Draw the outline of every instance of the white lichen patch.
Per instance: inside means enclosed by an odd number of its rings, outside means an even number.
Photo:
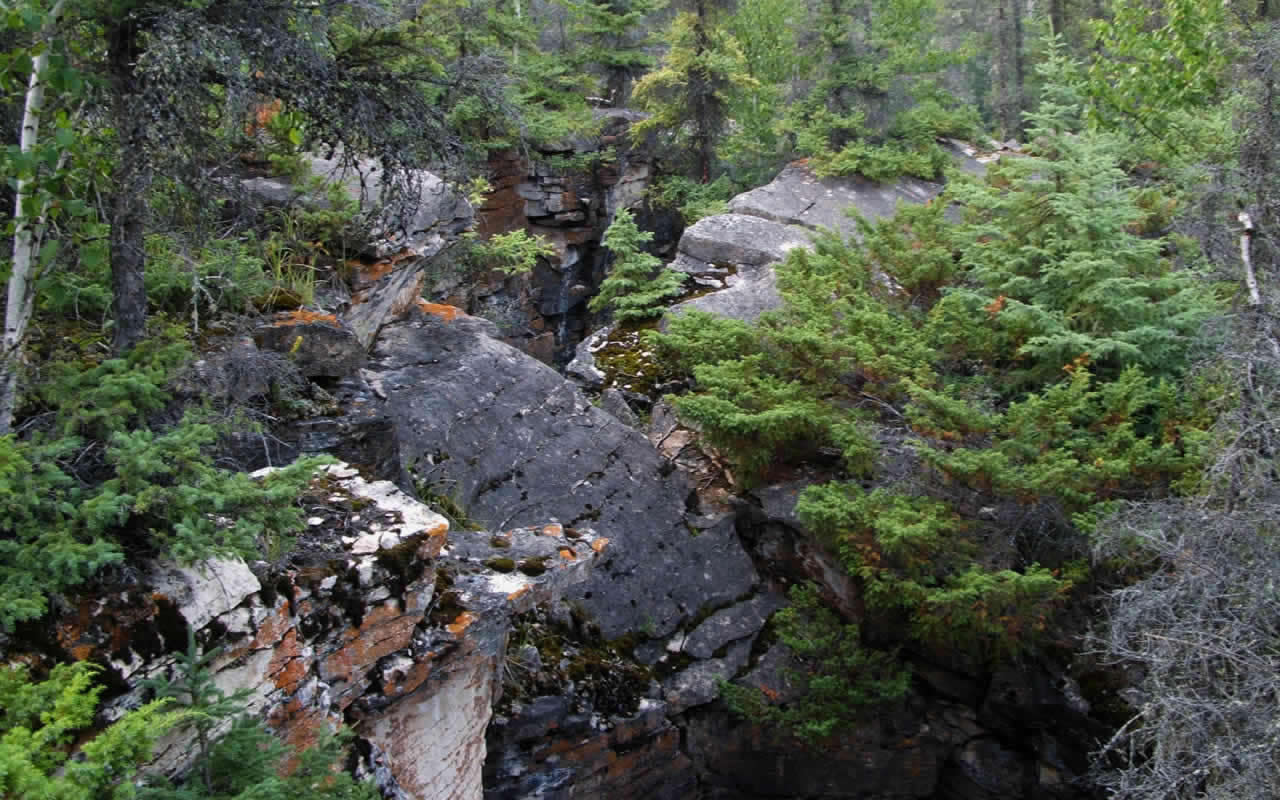
[[[493,592],[507,595],[525,588],[534,582],[527,577],[516,573],[503,573],[495,572],[487,577],[488,589]]]

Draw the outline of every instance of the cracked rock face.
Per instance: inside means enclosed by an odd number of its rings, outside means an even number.
[[[590,528],[611,541],[609,553],[587,582],[573,592],[607,639],[640,629],[665,634],[705,607],[720,608],[746,593],[757,581],[754,567],[738,541],[732,519],[692,517],[686,509],[692,487],[682,475],[672,469],[641,434],[590,403],[585,396],[552,369],[485,335],[483,328],[464,317],[449,318],[416,312],[384,329],[369,366],[400,429],[402,461],[432,493],[450,496],[478,524],[495,531],[554,519],[569,529]]]

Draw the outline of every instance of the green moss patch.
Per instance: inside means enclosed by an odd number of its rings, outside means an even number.
[[[605,387],[625,390],[652,397],[655,393],[655,386],[676,377],[656,357],[655,349],[646,343],[642,334],[646,331],[658,329],[660,318],[646,321],[624,323],[615,327],[603,346],[594,354],[597,367],[605,376]]]

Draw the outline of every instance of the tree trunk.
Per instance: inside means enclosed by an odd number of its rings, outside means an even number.
[[[1023,23],[1023,0],[1013,0],[1011,5],[1012,31],[1011,58],[1013,67],[1014,79],[1013,107],[1012,111],[1013,125],[1019,139],[1021,138],[1023,126],[1022,112],[1024,108],[1025,66],[1023,55],[1024,46]]]
[[[11,269],[7,292],[4,329],[0,347],[0,436],[10,432],[17,400],[18,378],[27,328],[33,312],[35,271],[44,231],[44,217],[48,207],[42,207],[37,214],[29,214],[29,185],[27,179],[19,179],[17,183],[14,215],[15,231]],[[49,51],[46,45],[34,58],[25,100],[20,142],[20,151],[28,154],[38,143],[45,86],[42,74],[48,64]],[[52,34],[67,0],[58,0],[50,11],[41,28],[41,37],[47,40]]]
[[[700,183],[709,183],[711,168],[714,156],[713,148],[717,111],[715,107],[716,101],[712,85],[714,77],[706,71],[706,67],[699,67],[697,71],[699,78],[695,83],[693,94],[696,98],[695,117],[695,149],[697,154]],[[699,60],[711,47],[708,12],[705,0],[696,0],[695,8],[697,17],[696,50]]]
[[[131,100],[141,89],[135,68],[140,49],[136,21],[126,18],[113,25],[108,32],[108,56],[112,94],[112,117],[118,140],[118,160],[113,176],[113,195],[110,211],[110,255],[115,326],[112,344],[112,352],[118,356],[136,345],[145,335],[147,300],[144,278],[145,268],[145,195],[150,185],[150,172],[146,150],[145,120],[135,113]]]
[[[1066,11],[1065,6],[1066,0],[1050,0],[1049,5],[1049,15],[1051,27],[1051,35],[1065,37],[1066,23]]]

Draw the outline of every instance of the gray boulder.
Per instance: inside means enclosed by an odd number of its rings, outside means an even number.
[[[684,642],[682,652],[701,659],[709,658],[718,650],[731,642],[755,636],[764,626],[770,615],[785,604],[785,599],[777,594],[768,593],[756,595],[748,600],[712,614],[690,633]]]
[[[703,218],[685,231],[679,242],[679,253],[686,258],[683,264],[678,260],[675,268],[695,271],[686,264],[688,259],[705,264],[761,267],[782,260],[791,249],[810,246],[809,237],[806,231],[761,216],[744,213],[733,213]]]
[[[474,215],[469,203],[438,176],[425,170],[388,172],[373,158],[348,159],[337,153],[332,159],[306,156],[310,175],[338,184],[369,218],[372,237],[366,251],[372,256],[383,257],[408,249],[420,255],[438,250],[442,241],[470,227]],[[240,184],[248,193],[268,205],[284,206],[296,203],[308,208],[327,208],[330,199],[284,176],[245,178]]]
[[[747,664],[753,640],[744,640],[731,646],[724,657],[697,662],[668,679],[663,687],[663,698],[671,714],[681,713],[691,707],[708,704],[720,696],[719,681],[730,679]]]
[[[558,523],[568,530],[589,528],[610,541],[592,579],[571,593],[609,639],[637,629],[656,636],[668,633],[703,608],[721,608],[749,591],[758,580],[754,566],[739,542],[731,515],[698,518],[685,512],[692,488],[685,477],[671,468],[644,436],[597,407],[552,369],[488,335],[491,329],[466,316],[447,318],[412,309],[405,319],[384,327],[365,375],[383,396],[400,432],[402,462],[435,491],[450,495],[472,519],[497,532],[514,526]]]
[[[905,177],[881,183],[857,176],[818,178],[805,166],[792,165],[787,167],[770,183],[739,195],[729,202],[730,211],[738,215],[747,215],[787,225],[797,225],[812,229],[826,227],[851,236],[857,227],[848,212],[851,208],[871,220],[892,216],[900,203],[924,204],[942,192],[943,185],[915,178]]]
[[[767,311],[776,310],[782,306],[782,299],[777,287],[777,275],[770,266],[742,270],[728,279],[728,287],[673,306],[673,313],[682,313],[688,310],[697,310],[728,318],[751,322]]]

